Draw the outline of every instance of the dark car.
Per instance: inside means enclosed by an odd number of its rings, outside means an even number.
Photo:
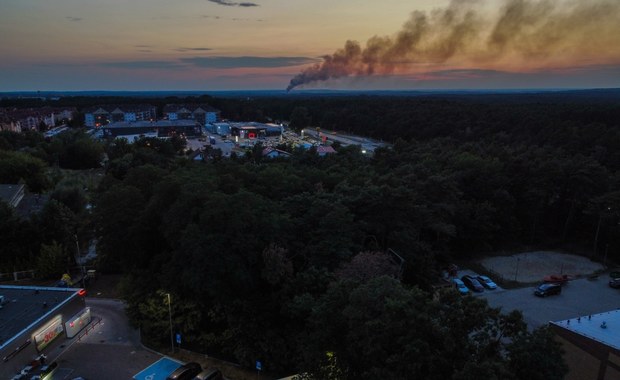
[[[483,292],[484,288],[477,279],[471,276],[467,275],[466,275],[461,278],[461,279],[466,286],[472,290],[476,292]]]
[[[537,296],[541,297],[545,297],[549,295],[553,295],[560,294],[562,290],[562,288],[561,284],[557,283],[543,283],[537,287],[534,293]]]
[[[200,364],[194,362],[190,362],[185,364],[178,368],[168,376],[166,380],[193,380],[195,376],[199,374],[202,370]]]
[[[609,286],[613,288],[620,288],[620,278],[613,278],[609,280]]]

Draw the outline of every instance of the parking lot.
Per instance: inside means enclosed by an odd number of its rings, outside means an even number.
[[[563,287],[561,294],[541,298],[534,295],[534,287],[529,286],[524,288],[507,290],[487,291],[479,295],[488,299],[489,305],[493,307],[501,307],[505,313],[515,309],[522,311],[525,320],[532,329],[546,324],[550,321],[556,321],[603,312],[620,308],[620,290],[608,287],[609,276],[603,274],[599,279],[591,280],[586,278],[570,281]]]
[[[470,292],[473,296],[486,298],[490,306],[501,308],[503,312],[507,313],[513,310],[519,310],[523,313],[524,319],[530,328],[535,328],[546,324],[550,321],[556,321],[599,313],[620,308],[620,289],[613,289],[608,286],[609,274],[602,274],[598,279],[583,278],[570,281],[563,286],[561,294],[542,298],[534,295],[535,286],[526,286],[515,289],[503,289],[499,287],[495,290],[486,289],[480,293]],[[466,275],[476,275],[476,273],[468,270],[460,270],[459,277]]]

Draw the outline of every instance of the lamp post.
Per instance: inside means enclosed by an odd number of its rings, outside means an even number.
[[[601,224],[603,217],[603,213],[602,211],[599,215],[599,218],[595,235],[594,246],[592,256],[595,256],[598,246],[598,242]],[[611,211],[611,207],[607,207],[606,211],[609,213]]]
[[[521,258],[517,257],[517,262],[516,266],[515,275],[514,281],[516,282],[517,280],[519,265],[520,259]]]
[[[166,293],[168,302],[169,318],[170,333],[171,345],[172,352],[174,353],[174,346],[173,331],[172,324],[171,305],[171,297],[170,293]]]

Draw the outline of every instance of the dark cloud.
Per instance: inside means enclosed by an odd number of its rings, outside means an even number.
[[[316,58],[304,57],[257,57],[253,56],[227,57],[217,56],[215,57],[203,57],[181,58],[182,62],[191,64],[196,66],[208,68],[222,68],[226,69],[231,68],[246,68],[251,67],[268,68],[294,66],[308,64],[317,62]]]
[[[134,45],[135,48],[151,48],[154,46],[152,45]]]
[[[78,17],[67,16],[66,19],[73,22],[77,22],[82,20],[82,18]]]
[[[128,69],[175,69],[183,67],[183,65],[177,62],[171,61],[118,61],[114,62],[107,62],[99,63],[98,66],[104,67],[108,67]]]
[[[184,47],[180,47],[173,50],[181,52],[196,51],[209,51],[213,49],[209,48],[203,47],[190,48]]]
[[[220,19],[220,16],[204,15],[200,16],[203,18],[216,19]]]
[[[207,1],[215,3],[219,5],[227,6],[248,7],[257,7],[260,5],[255,3],[249,2],[242,2],[240,3],[227,0],[207,0]]]

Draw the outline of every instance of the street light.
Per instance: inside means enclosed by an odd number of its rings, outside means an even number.
[[[603,217],[603,216],[604,211],[599,214],[599,218],[595,235],[594,246],[592,256],[596,255],[596,253],[598,246],[598,242],[601,224]],[[606,211],[609,213],[611,211],[611,207],[607,207]]]
[[[516,265],[515,276],[514,280],[516,283],[518,274],[520,258],[518,256],[517,259],[517,263]]]
[[[173,331],[172,324],[171,305],[171,297],[170,293],[166,293],[168,302],[169,316],[170,333],[171,345],[172,352],[174,353],[174,346]]]

